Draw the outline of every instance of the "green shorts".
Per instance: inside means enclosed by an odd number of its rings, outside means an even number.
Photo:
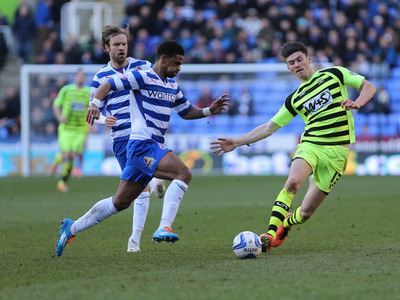
[[[322,146],[310,143],[300,143],[298,146],[293,159],[303,158],[312,168],[313,172],[313,179],[319,189],[328,194],[332,189],[334,185],[343,174],[346,168],[348,158],[349,150],[347,147],[339,146]]]
[[[74,152],[78,154],[84,153],[83,152],[86,136],[86,132],[80,132],[68,130],[62,129],[64,128],[59,128],[58,131],[58,141],[59,147],[61,152]]]

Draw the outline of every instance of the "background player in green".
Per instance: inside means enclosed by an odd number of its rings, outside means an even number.
[[[290,42],[283,45],[281,49],[281,55],[285,60],[288,70],[302,82],[298,88],[287,97],[281,109],[270,121],[257,127],[245,135],[235,138],[220,138],[216,141],[211,143],[211,149],[220,156],[235,149],[236,147],[253,143],[268,137],[280,128],[286,125],[298,114],[305,123],[305,129],[290,167],[288,178],[273,206],[267,233],[260,235],[264,253],[282,244],[292,226],[303,223],[310,218],[318,207],[329,193],[346,168],[348,158],[349,144],[355,142],[354,125],[351,109],[358,109],[365,105],[374,95],[376,91],[375,87],[363,77],[342,67],[333,67],[315,71],[311,65],[311,59],[304,44],[297,42]],[[300,207],[289,213],[293,197],[310,175],[314,175]],[[346,85],[360,90],[359,96],[353,101],[349,99]]]
[[[53,105],[53,111],[59,123],[58,132],[58,140],[63,166],[62,177],[57,184],[57,189],[61,192],[65,192],[69,190],[66,184],[71,174],[74,163],[75,157],[83,152],[86,137],[88,129],[86,122],[86,115],[88,107],[90,92],[90,88],[84,85],[86,80],[86,74],[81,70],[77,70],[74,75],[74,83],[64,86],[60,91]]]

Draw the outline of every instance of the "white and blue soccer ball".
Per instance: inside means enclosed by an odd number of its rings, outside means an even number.
[[[241,259],[257,258],[261,254],[262,246],[261,241],[257,234],[253,232],[249,231],[245,231],[240,233],[234,238],[232,248],[233,246],[233,251],[236,256]]]

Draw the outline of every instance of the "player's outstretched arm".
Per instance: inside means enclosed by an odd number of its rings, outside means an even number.
[[[211,148],[213,152],[218,154],[218,156],[222,156],[223,154],[234,150],[237,146],[248,145],[255,142],[268,137],[280,128],[277,124],[272,121],[268,121],[268,122],[257,127],[243,136],[238,137],[234,139],[230,138],[218,138],[218,140],[214,142],[211,142]]]
[[[229,101],[231,100],[226,93],[214,100],[210,107],[204,108],[203,109],[193,106],[189,109],[189,111],[181,118],[188,120],[194,119],[198,119],[221,113],[222,111],[226,111],[229,105]]]

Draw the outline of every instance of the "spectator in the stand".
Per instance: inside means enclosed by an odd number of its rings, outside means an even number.
[[[6,90],[6,95],[4,99],[2,100],[7,103],[8,117],[11,118],[17,118],[20,114],[20,98],[19,93],[16,87],[14,86],[8,86]]]
[[[129,17],[133,15],[138,15],[139,13],[139,12],[141,1],[137,0],[126,0],[125,3],[125,14]]]
[[[148,53],[146,49],[146,47],[144,43],[136,43],[134,44],[133,53],[134,57],[139,57],[144,60],[151,60],[151,56]]]
[[[383,34],[385,35],[380,36],[378,40],[378,44],[374,50],[374,54],[375,52],[380,58],[383,61],[391,67],[395,67],[396,63],[396,53],[394,47],[391,45],[392,37],[389,33]]]
[[[157,34],[154,30],[154,16],[152,13],[151,7],[148,5],[141,5],[139,14],[141,18],[141,27],[142,29],[146,29],[149,33],[153,34]]]
[[[191,33],[188,29],[183,29],[180,34],[178,41],[184,48],[186,51],[190,51],[193,48],[194,44],[194,40],[196,36]]]
[[[37,31],[37,37],[35,43],[35,51],[36,55],[40,54],[42,50],[42,46],[44,42],[48,37],[49,34],[54,26],[54,20],[52,8],[52,0],[39,0],[39,1],[36,7],[36,15],[35,20]]]
[[[237,111],[239,115],[248,116],[254,115],[253,114],[253,100],[252,96],[247,88],[242,88],[238,97],[238,104]]]
[[[144,49],[144,53],[146,57],[151,56],[151,44],[148,30],[144,28],[141,28],[138,32],[133,44],[133,48],[134,47],[138,44],[140,44],[142,45]],[[142,58],[140,59],[145,59],[144,57],[138,56]]]
[[[60,31],[60,25],[61,13],[61,9],[64,4],[68,2],[70,2],[70,0],[52,0],[52,7],[51,5],[52,10],[52,14],[54,22],[54,28],[51,28],[54,30],[58,32]]]
[[[261,21],[262,26],[258,34],[258,39],[262,38],[263,39],[264,39],[266,43],[271,44],[274,38],[274,35],[275,29],[273,28],[269,19],[265,17],[263,17],[262,16]]]
[[[378,80],[386,79],[389,77],[390,73],[390,68],[386,61],[382,61],[381,57],[379,54],[375,53],[372,58],[371,70],[371,74],[369,74],[374,78]]]
[[[397,52],[399,52],[400,50],[400,15],[398,15],[393,21],[393,25],[391,28],[393,32],[392,36],[393,38],[392,44],[396,51]]]
[[[378,43],[378,33],[375,28],[371,28],[373,27],[369,28],[366,35],[365,40],[368,44],[371,49],[374,49],[375,47]]]
[[[42,46],[42,50],[41,57],[44,61],[41,63],[50,64],[54,64],[56,52],[54,51],[53,46],[51,40],[47,39],[48,40],[45,40]]]
[[[377,93],[376,108],[376,112],[378,113],[389,114],[391,111],[391,101],[390,96],[387,90],[384,86],[380,86]]]
[[[346,65],[348,65],[353,61],[355,60],[358,52],[356,46],[357,48],[357,43],[355,39],[353,38],[348,38],[345,42],[345,49],[343,55],[343,59]]]
[[[257,11],[258,10],[254,8],[250,8],[246,11],[245,16],[245,18],[240,22],[239,23],[239,27],[241,27],[249,36],[253,36],[256,37],[259,33],[263,27],[263,24],[258,15]]]
[[[0,71],[5,64],[8,56],[9,51],[5,35],[4,34],[1,30],[0,33]]]
[[[59,33],[55,31],[51,31],[48,35],[48,40],[50,40],[52,44],[52,46],[55,52],[59,52],[62,51],[63,47],[63,44],[60,38],[60,37]]]
[[[5,101],[0,101],[0,140],[4,140],[8,137],[9,133],[8,126],[8,122],[7,105]]]
[[[196,103],[196,106],[200,108],[204,108],[209,107],[214,100],[214,97],[208,85],[204,85],[202,89],[201,93]]]
[[[225,52],[223,48],[222,49],[222,44],[220,40],[218,39],[214,39],[210,41],[210,57],[211,61],[208,62],[211,63],[217,63],[223,60],[225,55]]]
[[[36,134],[37,135],[41,135],[45,134],[46,130],[45,131],[46,126],[46,122],[44,119],[43,112],[40,107],[37,106],[33,108],[31,114],[31,125],[32,133]]]
[[[298,38],[299,41],[306,44],[310,44],[309,37],[308,27],[308,23],[306,19],[303,17],[301,17],[297,19],[296,24],[296,30]]]
[[[363,53],[358,53],[355,60],[351,64],[352,67],[351,68],[354,72],[359,74],[365,76],[369,77],[370,75],[369,73],[371,68],[371,64],[370,63],[367,59],[366,55]]]
[[[7,18],[2,14],[1,9],[0,12],[0,26],[3,25],[9,25]]]
[[[6,94],[4,98],[0,100],[0,138],[4,138],[14,134],[19,134],[20,130],[20,99],[19,94],[15,86],[9,86],[6,90]]]
[[[66,64],[76,64],[80,63],[80,59],[82,55],[82,53],[78,43],[73,39],[70,37],[66,42],[63,46],[63,51],[66,55]]]
[[[205,37],[203,36],[199,36],[195,42],[195,43],[191,52],[189,52],[188,57],[190,57],[191,64],[192,63],[201,63],[205,61],[207,57],[208,50],[207,45],[207,41]]]
[[[315,52],[314,62],[318,64],[322,64],[330,62],[328,57],[323,50],[320,49]]]
[[[92,55],[93,56],[90,50],[87,50],[82,54],[81,59],[81,63],[84,64],[93,64],[93,59]]]
[[[15,18],[13,29],[16,37],[18,55],[23,59],[23,62],[28,63],[31,61],[32,49],[32,43],[36,35],[36,28],[35,21],[32,15],[30,7],[25,3],[21,3],[16,13]]]
[[[318,25],[312,25],[309,30],[309,42],[311,46],[313,46],[314,49],[317,50],[323,49],[324,45],[323,37],[323,33]]]
[[[55,122],[56,120],[53,113],[52,107],[53,103],[52,99],[48,96],[49,97],[44,97],[41,102],[41,104],[40,106],[43,112],[45,121],[50,122]]]
[[[164,10],[160,10],[157,15],[156,19],[154,21],[154,31],[158,33],[162,32],[164,29],[168,27],[168,22],[166,19],[166,14]]]
[[[334,31],[333,29],[328,32],[327,38],[325,42],[325,50],[326,48],[326,47],[330,47],[334,49],[335,54],[339,56],[342,56],[344,49],[343,42],[340,38],[339,34],[335,29]]]
[[[392,68],[397,66],[400,47],[400,18],[397,17],[399,10],[395,1],[369,1],[365,3],[359,0],[347,1],[313,1],[309,3],[305,1],[269,1],[261,0],[243,1],[221,0],[200,1],[186,0],[179,1],[165,0],[125,0],[126,16],[121,24],[129,24],[131,39],[138,38],[139,32],[147,31],[147,42],[139,41],[145,46],[147,55],[153,60],[154,47],[164,40],[173,39],[181,41],[187,52],[185,62],[198,63],[216,62],[223,63],[257,62],[267,58],[274,58],[279,61],[279,46],[288,41],[302,41],[310,45],[315,52],[328,58],[330,63],[340,58],[345,67],[351,65],[359,53],[365,53],[367,60],[372,61],[373,54],[378,54],[381,62],[385,61]],[[57,53],[63,49],[67,63],[98,63],[103,59],[95,40],[89,44],[80,46],[78,43],[69,41],[59,47],[53,42],[52,49]],[[41,17],[41,24],[50,24],[54,21],[54,26],[49,33],[58,31],[60,5],[69,0],[40,0],[36,9],[36,15]],[[213,52],[218,45],[214,40],[218,40],[225,55],[217,55]],[[43,63],[53,63],[41,53],[39,59],[33,60]],[[135,51],[142,53],[142,44]],[[25,46],[28,39],[22,39]],[[32,25],[28,31],[34,29]],[[132,52],[134,47],[129,47]],[[317,50],[323,50],[324,54]],[[26,30],[21,31],[26,34]]]
[[[127,22],[127,23],[129,26],[130,39],[128,40],[133,40],[133,37],[136,37],[138,32],[141,27],[141,19],[139,16],[135,15],[134,15],[130,17],[129,18]]]
[[[57,54],[56,52],[54,64],[66,64],[66,57],[65,53],[62,52],[58,52]]]
[[[108,62],[109,58],[107,54],[104,50],[100,41],[96,41],[94,42],[93,51],[93,63],[96,64],[105,64]]]

